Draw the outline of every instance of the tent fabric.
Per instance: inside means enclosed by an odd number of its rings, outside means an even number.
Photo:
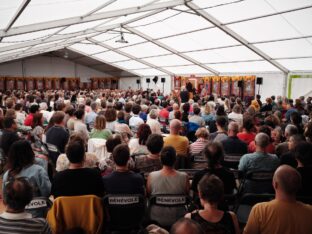
[[[281,71],[285,73],[312,70],[312,28],[310,24],[312,20],[312,0],[203,0],[91,0],[2,0],[0,4],[0,63],[11,61],[64,48],[82,53],[94,59],[139,75],[162,75],[205,74],[235,72],[248,72]],[[120,43],[121,33],[127,43]]]

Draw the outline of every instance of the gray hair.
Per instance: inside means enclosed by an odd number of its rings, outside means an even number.
[[[241,114],[241,106],[237,104],[235,106],[234,104],[233,111],[234,113]]]
[[[233,131],[233,132],[237,134],[239,131],[239,125],[235,122],[230,122],[228,126],[228,129]]]
[[[156,119],[158,116],[157,110],[156,109],[152,109],[151,111],[150,109],[149,115],[151,119]]]
[[[285,129],[285,136],[288,137],[289,137],[298,133],[298,129],[295,125],[289,124],[288,124]]]
[[[270,141],[270,139],[268,135],[264,133],[258,133],[255,138],[255,144],[260,147],[263,148],[267,147],[269,145]]]

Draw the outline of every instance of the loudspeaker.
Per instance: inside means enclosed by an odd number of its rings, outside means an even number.
[[[146,81],[146,83],[150,83],[150,78],[147,78]]]
[[[116,84],[118,82],[116,80],[112,80],[112,84]]]
[[[156,76],[153,78],[153,82],[156,84],[158,80],[158,76]]]
[[[164,83],[165,83],[165,78],[161,78],[161,82]]]
[[[138,78],[136,81],[137,84],[140,84],[140,80]]]
[[[237,84],[237,86],[241,88],[242,86],[243,88],[243,80],[239,80]]]
[[[263,83],[263,78],[261,77],[257,77],[256,84],[258,85],[262,85]]]
[[[66,78],[62,77],[60,81],[62,83],[66,82]]]

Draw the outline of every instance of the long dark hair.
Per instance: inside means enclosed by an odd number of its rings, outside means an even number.
[[[139,144],[141,145],[145,145],[146,142],[148,137],[152,133],[149,125],[145,124],[141,124],[138,129],[137,134],[137,135],[139,139]]]
[[[10,148],[8,155],[7,169],[9,170],[9,176],[15,176],[21,172],[23,168],[33,164],[34,162],[35,155],[33,151],[29,142],[25,140],[20,140],[13,143]]]
[[[208,168],[214,170],[216,166],[216,165],[220,164],[223,159],[224,155],[223,147],[222,147],[221,143],[217,142],[211,142],[205,147],[204,151],[204,155],[206,156],[208,164]]]

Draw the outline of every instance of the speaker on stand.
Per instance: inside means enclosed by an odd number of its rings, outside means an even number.
[[[149,90],[150,78],[146,78],[146,82]]]
[[[260,93],[260,87],[263,83],[263,78],[261,77],[257,77],[256,82],[256,83],[258,86],[258,96]]]
[[[166,78],[165,80],[165,78],[161,78],[161,82],[163,85],[163,96],[164,94],[164,87]]]
[[[138,89],[140,89],[140,79],[137,79],[136,82],[138,86]]]

